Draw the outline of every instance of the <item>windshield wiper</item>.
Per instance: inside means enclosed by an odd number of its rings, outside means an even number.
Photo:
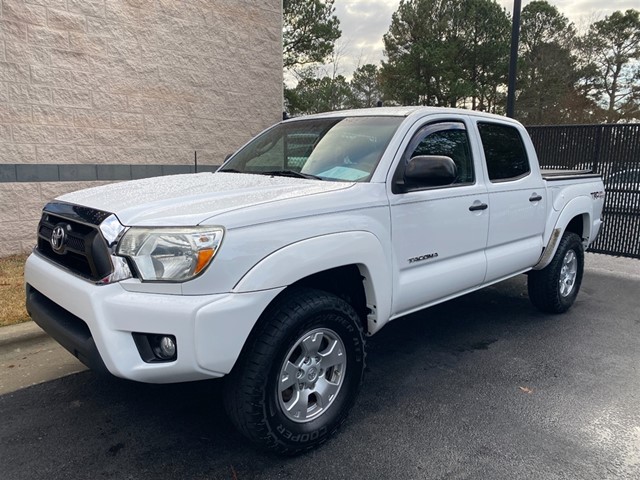
[[[293,170],[289,170],[283,169],[285,170],[278,170],[259,172],[255,172],[263,175],[278,176],[309,179],[322,180],[324,179],[315,175],[300,172]]]

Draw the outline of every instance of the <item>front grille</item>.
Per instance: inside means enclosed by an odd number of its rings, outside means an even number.
[[[109,215],[105,212],[66,204],[48,204],[43,212],[38,228],[38,234],[37,251],[45,257],[78,275],[93,281],[99,281],[112,273],[112,266],[109,249],[99,229],[99,224]],[[52,239],[56,226],[61,226],[65,232],[65,239],[61,248],[57,251],[53,248]]]
[[[83,236],[74,233],[70,233],[67,237],[66,244],[68,250],[74,250],[77,252],[85,252],[85,242]],[[39,235],[46,239],[50,240],[53,232],[53,228],[49,225],[45,224],[40,225]]]

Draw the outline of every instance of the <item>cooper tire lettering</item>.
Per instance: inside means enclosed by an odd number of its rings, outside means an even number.
[[[247,343],[240,359],[226,381],[225,404],[230,419],[247,438],[267,449],[286,454],[297,454],[315,448],[333,436],[345,420],[361,386],[364,372],[364,335],[360,319],[351,305],[338,296],[322,291],[303,288],[296,288],[285,292],[266,310],[260,323]],[[315,396],[324,394],[315,388],[316,381],[330,385],[335,383],[335,393],[319,402]],[[293,373],[300,374],[294,382],[288,374],[290,365],[297,365]],[[301,355],[302,344],[309,353],[309,345],[315,345],[315,353]],[[331,357],[325,368],[322,360]],[[323,368],[322,378],[315,373]]]

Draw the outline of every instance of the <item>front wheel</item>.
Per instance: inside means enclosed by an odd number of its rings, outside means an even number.
[[[562,313],[568,310],[574,302],[580,289],[584,266],[584,248],[580,237],[574,233],[565,232],[559,244],[556,252],[550,264],[542,270],[530,272],[528,278],[528,290],[530,299],[534,306],[545,313]]]
[[[344,421],[355,400],[363,379],[364,363],[364,338],[359,316],[349,304],[337,296],[317,290],[297,289],[283,295],[266,311],[256,332],[252,335],[239,360],[228,378],[225,390],[225,405],[230,418],[242,433],[252,441],[271,450],[285,454],[296,454],[316,447],[332,436]]]

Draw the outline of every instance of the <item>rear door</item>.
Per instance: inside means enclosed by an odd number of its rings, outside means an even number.
[[[538,260],[542,252],[547,203],[546,190],[537,165],[531,162],[522,136],[527,134],[513,124],[490,120],[481,120],[476,122],[488,181],[490,224],[486,251],[487,261],[487,273],[485,282],[491,282],[532,267]]]

